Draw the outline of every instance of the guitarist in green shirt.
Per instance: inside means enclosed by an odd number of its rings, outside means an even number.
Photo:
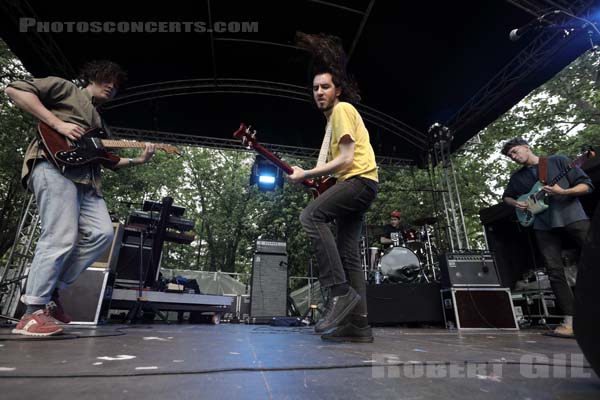
[[[30,144],[24,158],[22,173],[22,184],[34,194],[41,223],[41,231],[29,272],[25,293],[20,298],[27,307],[25,313],[14,329],[12,333],[30,336],[46,336],[62,334],[63,329],[58,323],[70,323],[70,318],[61,305],[59,291],[73,284],[82,272],[97,259],[112,242],[113,227],[101,192],[100,166],[96,164],[59,169],[50,162],[42,150],[39,139],[35,138]],[[11,82],[5,90],[6,95],[20,108],[33,116],[69,140],[77,141],[90,129],[105,127],[97,107],[113,98],[126,77],[124,70],[118,65],[110,61],[102,60],[87,63],[80,72],[85,87],[80,88],[70,81],[59,77],[51,77]],[[147,163],[153,156],[156,147],[152,144],[146,144],[143,152],[136,158],[121,158],[111,167],[115,169]]]
[[[501,153],[522,166],[511,177],[508,185],[502,197],[505,203],[515,208],[519,212],[527,212],[532,205],[523,199],[540,180],[551,183],[562,174],[564,176],[554,184],[544,184],[538,185],[545,196],[546,209],[535,216],[532,224],[536,241],[545,261],[550,282],[558,303],[566,316],[564,323],[556,328],[554,334],[573,337],[572,319],[574,298],[566,279],[561,255],[562,245],[561,234],[566,233],[580,248],[584,241],[589,228],[589,220],[577,197],[589,193],[594,189],[591,179],[578,167],[573,167],[568,158],[560,155],[553,155],[545,158],[546,168],[539,168],[543,163],[542,158],[533,153],[528,143],[523,138],[513,138],[505,143]]]

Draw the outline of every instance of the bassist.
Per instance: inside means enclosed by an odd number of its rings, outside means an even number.
[[[56,322],[68,323],[70,319],[62,308],[59,298],[59,291],[74,283],[78,276],[102,254],[112,241],[113,230],[110,218],[102,195],[100,181],[100,165],[88,164],[60,170],[46,159],[38,140],[34,139],[26,152],[22,174],[22,183],[34,193],[41,222],[41,231],[28,277],[25,293],[21,299],[27,307],[25,313],[13,331],[18,334],[34,336],[46,336],[60,334],[63,329]],[[73,83],[64,79],[55,77],[12,82],[5,91],[16,105],[70,140],[79,140],[88,128],[101,128],[103,124],[96,107],[113,98],[126,76],[120,66],[109,61],[94,61],[85,65],[80,73],[85,86],[81,90]],[[120,159],[111,167],[114,169],[147,162],[154,154],[154,145],[148,143],[140,156],[134,159]]]
[[[573,294],[566,280],[561,253],[562,248],[561,235],[563,231],[581,248],[589,227],[589,220],[580,203],[578,196],[585,195],[593,190],[592,180],[579,168],[574,167],[554,185],[546,185],[541,188],[546,193],[548,209],[535,216],[533,224],[534,235],[545,262],[550,282],[558,303],[566,316],[564,323],[556,328],[554,333],[566,336],[573,336],[572,320],[573,310]],[[515,200],[520,196],[527,193],[538,180],[549,182],[569,167],[569,159],[559,155],[547,156],[545,167],[540,167],[542,159],[533,153],[528,143],[523,138],[513,138],[505,143],[501,153],[523,166],[513,174],[503,195],[503,201],[513,207],[526,211],[528,207],[527,202]]]
[[[310,203],[301,214],[300,220],[313,246],[319,269],[319,280],[322,287],[328,289],[329,295],[325,313],[315,327],[316,333],[324,333],[320,338],[329,341],[372,342],[373,336],[368,322],[365,280],[360,261],[359,248],[360,234],[364,215],[377,195],[378,176],[374,153],[370,143],[368,132],[359,113],[350,102],[359,100],[355,82],[345,73],[345,55],[338,38],[327,35],[309,35],[298,33],[298,44],[307,50],[313,59],[311,71],[312,95],[318,110],[323,113],[327,123],[322,148],[323,160],[312,169],[304,170],[296,166],[289,177],[291,181],[299,183],[306,179],[330,175],[337,177],[337,183]],[[336,236],[331,232],[329,224],[336,221]]]

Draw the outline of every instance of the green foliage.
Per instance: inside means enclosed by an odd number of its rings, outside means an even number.
[[[160,201],[165,196],[173,196],[175,204],[186,208],[185,217],[195,220],[194,234],[197,239],[189,246],[166,243],[162,264],[166,268],[194,269],[234,272],[250,272],[252,260],[253,244],[257,237],[285,240],[288,247],[290,276],[308,275],[311,262],[317,270],[308,240],[299,222],[299,215],[310,199],[310,195],[299,185],[293,185],[286,181],[283,190],[265,193],[249,186],[249,176],[254,157],[253,153],[185,147],[185,157],[175,157],[159,153],[146,165],[106,173],[103,181],[104,193],[109,209],[123,221],[132,209],[140,209],[144,200]],[[598,144],[600,137],[600,97],[596,89],[599,63],[598,56],[590,53],[582,56],[554,78],[533,92],[480,133],[480,144],[465,147],[453,156],[465,219],[471,242],[483,244],[478,213],[480,209],[497,203],[511,173],[517,166],[498,153],[503,141],[514,136],[522,136],[531,141],[539,154],[563,153],[572,156],[578,153],[581,144]],[[33,121],[9,103],[5,96],[0,96],[0,196],[1,206],[0,255],[5,252],[13,238],[25,192],[19,188],[20,165],[26,144],[32,136]],[[381,168],[379,194],[366,218],[367,224],[378,226],[388,223],[390,211],[401,210],[403,223],[408,223],[422,217],[443,215],[439,202],[434,201],[434,181],[429,170]],[[0,61],[3,84],[26,75],[4,44],[0,41]],[[313,161],[288,159],[288,163],[309,167]],[[378,235],[371,235],[368,245],[378,245]],[[121,151],[123,156],[137,156],[137,151]]]
[[[589,145],[596,146],[600,145],[600,95],[598,95],[600,59],[597,52],[590,51],[580,57],[549,81],[528,95],[519,103],[483,130],[479,136],[482,143],[466,147],[453,156],[454,164],[457,171],[467,227],[471,240],[481,242],[481,231],[478,213],[479,209],[501,202],[501,196],[510,176],[519,166],[500,154],[503,142],[513,137],[523,137],[531,143],[533,151],[539,155],[562,154],[573,157],[579,154],[584,146]]]
[[[3,93],[6,86],[11,81],[28,77],[27,73],[15,58],[4,42],[0,39],[0,92],[0,146],[0,259],[13,243],[20,217],[21,207],[27,193],[22,189],[20,179],[22,160],[28,143],[34,135],[32,128],[33,120],[28,115],[12,105]]]

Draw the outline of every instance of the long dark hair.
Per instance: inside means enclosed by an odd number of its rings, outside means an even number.
[[[357,84],[353,77],[347,73],[346,69],[347,65],[347,57],[344,51],[341,40],[339,37],[323,33],[315,34],[308,34],[301,32],[296,32],[296,37],[295,41],[296,45],[307,51],[310,56],[309,74],[310,86],[312,89],[312,79],[317,75],[325,73],[330,73],[335,86],[341,88],[340,100],[355,103],[359,102],[361,98],[359,93],[359,89]]]

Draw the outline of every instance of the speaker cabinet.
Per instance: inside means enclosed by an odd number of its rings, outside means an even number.
[[[280,254],[255,253],[253,260],[251,283],[250,306],[250,318],[267,318],[278,317],[287,315],[287,284],[288,278],[287,259],[287,255]]]
[[[123,237],[124,228],[122,223],[113,223],[113,231],[114,233],[113,240],[110,247],[90,266],[96,268],[102,268],[107,269],[114,273],[115,272],[120,250]]]
[[[416,283],[388,284],[366,285],[366,291],[369,323],[377,325],[390,325],[406,323],[436,323],[441,325],[443,322],[443,314],[440,302],[440,287],[439,283]]]
[[[447,328],[469,329],[473,330],[480,329],[518,330],[519,328],[516,319],[513,305],[510,290],[505,288],[453,288],[449,289],[443,289],[441,293],[443,312]]]
[[[120,250],[118,261],[116,267],[116,285],[122,287],[137,287],[140,276],[139,268],[140,264],[140,248],[138,244],[123,243]],[[157,280],[153,277],[147,277],[151,261],[152,251],[151,242],[145,240],[145,244],[143,248],[142,257],[142,277],[143,285],[146,285],[146,282],[154,282]]]
[[[70,316],[72,320],[71,324],[86,325],[98,325],[106,322],[112,297],[112,291],[114,283],[114,275],[109,269],[90,267],[81,274],[75,283],[60,292],[60,298],[66,314]]]
[[[500,287],[500,282],[492,253],[472,252],[470,253],[444,253],[440,259],[441,281],[443,288],[458,287]]]

